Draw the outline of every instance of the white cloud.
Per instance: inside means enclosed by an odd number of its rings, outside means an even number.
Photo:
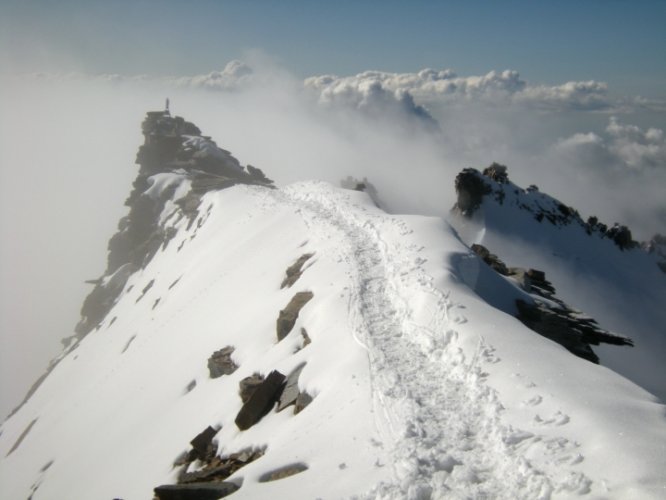
[[[552,184],[557,183],[559,178],[562,185],[562,194],[583,213],[598,215],[606,223],[618,221],[629,226],[637,239],[648,239],[656,232],[663,233],[666,226],[666,204],[664,200],[664,188],[666,184],[666,140],[661,129],[640,127],[620,122],[617,118],[611,117],[606,128],[598,133],[577,133],[558,141],[544,159],[552,168]]]
[[[498,107],[521,107],[547,111],[575,111],[621,113],[642,110],[666,112],[666,102],[634,96],[615,99],[610,96],[607,82],[591,81],[571,81],[555,85],[535,84],[522,79],[519,72],[514,70],[493,71],[477,76],[460,76],[450,69],[438,70],[427,68],[414,73],[396,73],[377,71],[366,71],[355,75],[342,77],[330,74],[309,77],[299,83],[309,92],[315,94],[321,103],[328,106],[341,105],[369,112],[376,111],[382,106],[405,111],[432,120],[425,108],[433,105],[462,106],[472,103]],[[157,83],[161,85],[218,91],[239,91],[258,85],[274,85],[277,70],[279,78],[284,80],[287,75],[266,58],[250,54],[251,64],[234,59],[221,70],[199,75],[154,77],[143,75],[126,76],[115,74],[85,75],[74,72],[62,75],[46,74],[31,75],[46,80],[98,80],[114,83]]]
[[[481,76],[459,77],[450,69],[441,70],[425,69],[416,73],[391,73],[375,71],[367,71],[354,76],[342,77],[327,75],[312,77],[305,80],[305,87],[320,92],[323,96],[326,92],[354,89],[360,90],[371,82],[393,92],[408,92],[417,99],[426,102],[464,103],[475,102],[497,105],[519,104],[549,110],[584,110],[589,111],[610,110],[615,106],[609,97],[607,83],[592,81],[573,81],[551,86],[530,84],[521,78],[519,73],[513,70],[493,71]]]
[[[559,141],[556,145],[556,149],[566,155],[580,165],[589,168],[597,168],[609,171],[610,169],[640,171],[655,169],[666,170],[666,140],[661,129],[654,128],[642,129],[635,125],[622,124],[616,117],[611,117],[603,137],[593,133],[578,133]]]
[[[606,130],[612,139],[608,149],[621,160],[624,164],[633,169],[654,168],[661,168],[666,169],[666,142],[662,129],[650,128],[645,131],[634,125],[623,125],[613,116]]]
[[[255,74],[252,68],[242,61],[234,60],[227,64],[222,71],[216,71],[203,75],[175,78],[173,81],[177,87],[187,87],[202,88],[210,90],[220,90],[225,91],[241,89],[251,84],[255,78]]]
[[[594,81],[571,81],[560,85],[553,86],[537,85],[527,86],[520,92],[516,93],[515,98],[516,102],[521,102],[544,109],[567,110],[607,111],[615,107],[608,95],[608,87],[606,83]]]
[[[331,107],[340,106],[361,111],[372,116],[391,114],[397,114],[409,117],[415,117],[427,124],[435,126],[436,122],[424,107],[416,104],[414,99],[410,92],[404,88],[392,89],[384,85],[380,80],[369,77],[358,81],[351,81],[328,76],[324,76],[305,80],[306,89],[314,89],[318,97],[318,101],[322,106]]]

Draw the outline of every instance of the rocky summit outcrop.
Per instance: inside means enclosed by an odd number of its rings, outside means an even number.
[[[508,267],[497,255],[493,254],[485,247],[475,243],[471,248],[488,266],[501,275],[511,279],[529,294],[529,300],[516,299],[517,318],[530,329],[551,340],[558,343],[575,355],[594,363],[599,363],[599,358],[593,350],[592,345],[608,344],[623,346],[633,346],[633,340],[604,329],[593,319],[574,309],[557,297],[555,288],[546,278],[545,272],[539,270]]]
[[[504,165],[493,163],[482,171],[472,168],[466,168],[458,174],[455,180],[455,188],[457,195],[457,200],[452,210],[456,214],[471,219],[481,207],[485,200],[492,200],[499,205],[513,205],[531,214],[537,222],[559,226],[577,225],[584,229],[587,234],[611,240],[621,250],[633,249],[641,246],[633,238],[630,229],[617,223],[610,227],[598,221],[597,217],[590,217],[584,222],[577,210],[546,194],[539,192],[538,186],[532,185],[524,189],[511,182],[508,176],[508,168]]]
[[[142,131],[145,139],[137,154],[136,162],[140,167],[131,192],[125,203],[129,208],[128,214],[119,221],[117,233],[109,240],[107,268],[102,277],[91,281],[95,286],[84,302],[81,312],[81,319],[75,330],[75,337],[80,339],[98,325],[114,304],[130,275],[147,264],[159,249],[166,246],[173,237],[173,229],[164,227],[160,218],[169,200],[174,202],[180,212],[178,216],[188,217],[191,225],[198,219],[201,196],[209,191],[221,189],[240,183],[272,186],[272,181],[259,169],[249,165],[245,168],[229,152],[219,148],[211,138],[203,135],[197,126],[165,110],[147,113],[142,125]],[[181,192],[186,180],[189,186],[186,192]]]

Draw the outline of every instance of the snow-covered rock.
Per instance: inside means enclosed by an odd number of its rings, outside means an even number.
[[[633,240],[629,229],[619,224],[607,226],[593,216],[584,221],[577,210],[540,191],[534,186],[524,189],[510,181],[507,175],[498,178],[493,164],[482,172],[474,169],[464,169],[455,181],[459,196],[451,221],[464,241],[469,244],[481,244],[497,255],[509,266],[540,269],[544,271],[557,290],[558,296],[571,307],[582,311],[596,319],[601,327],[632,339],[635,347],[628,349],[600,346],[594,348],[603,364],[624,375],[666,402],[666,336],[663,329],[666,324],[666,276],[659,235],[649,243],[641,245]]]

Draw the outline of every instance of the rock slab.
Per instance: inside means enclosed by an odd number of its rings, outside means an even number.
[[[292,371],[288,377],[284,388],[278,402],[277,411],[279,412],[285,408],[295,403],[299,395],[298,379],[306,363],[303,363]]]
[[[186,484],[164,485],[154,488],[155,497],[160,500],[216,500],[225,497],[238,490],[239,486],[231,482],[209,482],[205,483],[192,483]]]
[[[278,342],[282,340],[290,333],[294,326],[299,315],[300,310],[313,298],[313,293],[309,291],[296,293],[285,308],[280,311],[276,326]]]
[[[244,430],[248,429],[261,420],[272,408],[279,399],[284,387],[285,377],[282,373],[273,370],[266,378],[256,389],[248,401],[243,406],[239,412],[235,420],[236,425],[240,430]]]

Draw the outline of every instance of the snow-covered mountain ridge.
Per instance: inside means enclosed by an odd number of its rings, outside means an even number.
[[[494,163],[481,172],[472,168],[464,169],[457,177],[455,182],[458,200],[453,210],[466,217],[472,217],[484,202],[488,203],[492,200],[499,205],[513,206],[532,215],[537,222],[547,221],[554,226],[576,226],[598,239],[609,239],[622,251],[640,248],[653,257],[659,269],[666,273],[666,237],[657,233],[649,242],[639,243],[633,239],[630,229],[626,226],[616,223],[610,227],[599,221],[596,216],[591,216],[584,222],[577,210],[544,193],[539,192],[538,186],[532,185],[524,190],[509,180],[506,166]]]
[[[663,331],[666,320],[666,286],[664,237],[656,234],[649,243],[634,242],[628,227],[615,224],[609,228],[594,216],[584,221],[577,211],[553,197],[541,192],[534,186],[524,189],[509,180],[505,166],[493,164],[482,172],[475,169],[464,169],[455,180],[458,197],[451,221],[464,241],[470,245],[482,245],[510,266],[543,270],[556,289],[558,297],[575,309],[583,311],[597,320],[602,328],[633,339],[634,347],[630,349],[607,348],[602,345],[594,348],[604,364],[619,372],[666,401],[666,365],[662,362],[666,354],[666,336]]]
[[[163,128],[145,127],[146,143],[139,155],[141,170],[129,199],[130,213],[110,243],[109,264],[84,306],[82,321],[58,364],[29,399],[0,429],[0,487],[6,498],[149,498],[156,486],[182,484],[178,494],[227,482],[233,498],[564,498],[581,495],[593,498],[660,498],[666,489],[666,422],[662,405],[634,384],[606,368],[581,359],[529,329],[506,312],[527,292],[486,265],[441,218],[386,214],[363,192],[344,190],[319,182],[304,182],[278,189],[256,170],[244,168],[191,127],[172,129],[174,117],[151,115]],[[274,371],[290,378],[293,397],[302,401],[277,411],[274,399],[286,397],[284,383],[269,395],[268,383]],[[248,404],[262,390],[269,404],[247,421]],[[175,498],[173,488],[158,489],[159,499]],[[260,388],[244,402],[238,391]]]

